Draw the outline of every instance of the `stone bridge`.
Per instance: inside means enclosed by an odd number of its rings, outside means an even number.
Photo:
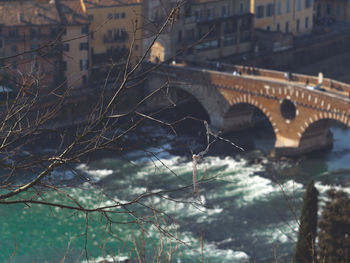
[[[177,90],[183,90],[195,97],[207,112],[210,119],[210,125],[217,130],[228,132],[245,128],[252,124],[254,108],[257,108],[265,114],[272,126],[276,137],[275,146],[276,155],[299,155],[332,145],[332,135],[329,129],[331,120],[336,120],[348,126],[350,125],[350,102],[349,97],[350,85],[328,79],[321,79],[306,75],[292,74],[290,80],[286,80],[284,72],[259,69],[245,68],[241,66],[219,66],[221,71],[214,69],[206,69],[185,65],[165,65],[150,74],[147,80],[147,86],[148,92],[155,90],[167,82],[170,96],[175,99]],[[167,100],[159,98],[151,102],[158,105]],[[321,80],[320,90],[309,88],[319,84]],[[241,75],[236,76],[231,73],[235,71],[240,72]],[[310,87],[305,87],[307,82]]]

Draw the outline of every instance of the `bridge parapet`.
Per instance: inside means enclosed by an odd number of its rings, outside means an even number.
[[[333,93],[307,89],[304,83],[297,81],[286,81],[283,77],[272,78],[274,71],[270,77],[244,74],[240,76],[235,76],[231,73],[181,66],[166,65],[160,70],[154,71],[152,78],[168,82],[170,87],[183,89],[193,95],[203,106],[207,111],[213,126],[220,130],[227,132],[248,126],[247,124],[252,120],[252,106],[256,107],[265,114],[272,126],[276,136],[275,147],[278,153],[285,155],[296,155],[327,146],[331,144],[328,120],[333,119],[350,126],[350,99],[342,93]]]
[[[202,61],[184,60],[183,63],[189,66],[206,68],[208,69],[224,71],[232,73],[234,71],[240,71],[244,75],[249,75],[253,76],[271,78],[277,80],[284,81],[286,80],[285,75],[286,72],[266,69],[251,67],[240,65],[235,65],[223,63],[211,62]],[[321,83],[321,87],[336,94],[345,96],[350,97],[350,84],[330,79],[331,78],[323,78],[323,82]],[[298,82],[303,85],[308,81],[309,84],[315,86],[319,84],[318,80],[318,76],[313,76],[295,73],[292,73],[292,78],[291,82]]]

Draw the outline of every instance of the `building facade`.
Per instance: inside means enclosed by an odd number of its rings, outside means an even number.
[[[172,37],[171,33],[172,27],[169,25],[165,27],[160,35],[157,35],[163,25],[166,21],[172,9],[176,4],[176,0],[143,0],[143,14],[144,18],[143,23],[143,54],[147,52],[147,58],[152,61],[163,61],[168,58],[172,56],[172,49],[171,47],[172,43],[171,41]]]
[[[1,73],[3,77],[2,80],[7,85],[21,87],[29,87],[33,85],[45,89],[55,84],[57,80],[58,73],[61,56],[57,35],[59,31],[60,18],[57,10],[55,4],[43,1],[0,1],[0,48],[2,68]]]
[[[249,12],[251,3],[247,0],[238,1],[222,0],[217,1],[211,0],[189,0],[179,7],[179,11],[176,12],[169,22],[168,26],[156,41],[150,52],[149,59],[154,62],[166,60],[174,56],[182,56],[193,59],[215,59],[231,55],[247,52],[252,49],[252,41],[254,33],[253,21],[253,17]],[[149,27],[154,29],[149,31],[154,35],[166,19],[170,12],[171,8],[176,6],[176,2],[155,0],[150,3],[146,12],[151,21]],[[152,35],[145,39],[144,47],[148,47],[153,40]]]
[[[316,19],[320,20],[321,19],[326,19],[326,20],[330,19],[334,21],[350,21],[350,1],[348,0],[315,0],[314,6],[315,10],[315,15]]]
[[[255,13],[255,27],[261,29],[269,31],[277,31],[285,33],[291,33],[295,35],[301,35],[311,33],[313,25],[313,0],[251,0],[251,13]]]
[[[251,46],[254,30],[253,24],[254,24],[253,16],[249,12],[249,1],[231,1],[223,0],[219,1],[197,0],[192,0],[183,9],[182,19],[174,26],[172,42],[176,52],[180,52],[186,48],[185,54],[190,55],[194,58],[214,59],[231,55],[247,52],[251,50]],[[194,47],[188,47],[194,44]]]
[[[142,51],[142,36],[141,32],[142,18],[142,3],[138,0],[127,0],[123,2],[118,0],[84,0],[86,9],[90,22],[90,56],[92,66],[95,66],[108,63],[112,61],[117,62],[125,61],[127,58],[129,53],[129,49],[133,44],[132,55],[132,61],[135,62],[141,57]]]
[[[85,11],[85,6],[82,0],[56,0],[62,23],[62,29],[63,29],[61,38],[62,44],[62,55],[61,68],[68,87],[79,87],[87,85],[89,72],[89,60],[88,62],[89,54],[89,21]]]

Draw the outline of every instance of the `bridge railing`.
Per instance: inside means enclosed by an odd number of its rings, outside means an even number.
[[[181,63],[183,63],[189,66],[200,67],[209,69],[214,70],[228,72],[238,71],[245,75],[253,75],[259,77],[264,77],[271,78],[282,81],[286,81],[285,73],[287,72],[266,69],[251,67],[240,65],[235,65],[223,63],[213,62],[185,60]],[[321,85],[325,89],[334,93],[348,97],[350,97],[350,84],[330,79],[331,78],[323,78]],[[313,76],[295,73],[290,73],[291,78],[290,81],[293,81],[303,83],[315,86],[319,84],[318,80],[318,76]]]

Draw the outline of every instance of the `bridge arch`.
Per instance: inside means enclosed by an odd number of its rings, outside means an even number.
[[[252,98],[248,93],[248,95],[244,94],[231,99],[231,104],[227,111],[224,113],[226,128],[226,130],[235,130],[244,128],[244,126],[248,127],[255,124],[253,119],[254,115],[254,110],[256,109],[264,115],[268,121],[274,131],[275,135],[278,129],[271,113],[263,104],[256,99]],[[226,123],[231,122],[232,127],[227,127],[229,124]]]
[[[223,131],[224,117],[224,112],[230,108],[230,104],[219,91],[215,88],[209,88],[205,89],[200,85],[186,85],[176,84],[172,83],[169,88],[171,92],[171,97],[175,100],[179,99],[179,91],[183,91],[192,96],[202,107],[206,112],[208,116],[208,120],[212,128],[218,130]]]
[[[349,122],[348,118],[341,114],[325,112],[318,112],[306,119],[306,120],[303,125],[301,125],[299,130],[297,133],[298,137],[301,139],[304,137],[306,132],[310,131],[310,129],[315,129],[316,125],[320,126],[323,122],[324,126],[327,121],[328,123],[328,128],[330,127],[329,122],[332,121],[336,121],[341,123],[347,126],[349,126]]]
[[[343,115],[335,113],[319,112],[308,118],[308,119],[300,129],[299,133],[298,131],[299,143],[298,147],[300,150],[307,149],[303,152],[308,152],[328,147],[332,146],[333,142],[333,133],[329,130],[333,120],[334,121],[341,123],[348,126],[347,118]]]
[[[206,104],[203,105],[203,101],[200,101],[196,96],[196,94],[191,93],[187,90],[177,87],[172,87],[172,94],[170,94],[170,100],[173,100],[176,104],[176,106],[180,106],[181,111],[181,115],[185,116],[189,116],[201,119],[201,120],[205,120],[209,123],[211,122],[210,117],[210,113],[209,115],[210,110]],[[183,115],[182,113],[183,110]]]

